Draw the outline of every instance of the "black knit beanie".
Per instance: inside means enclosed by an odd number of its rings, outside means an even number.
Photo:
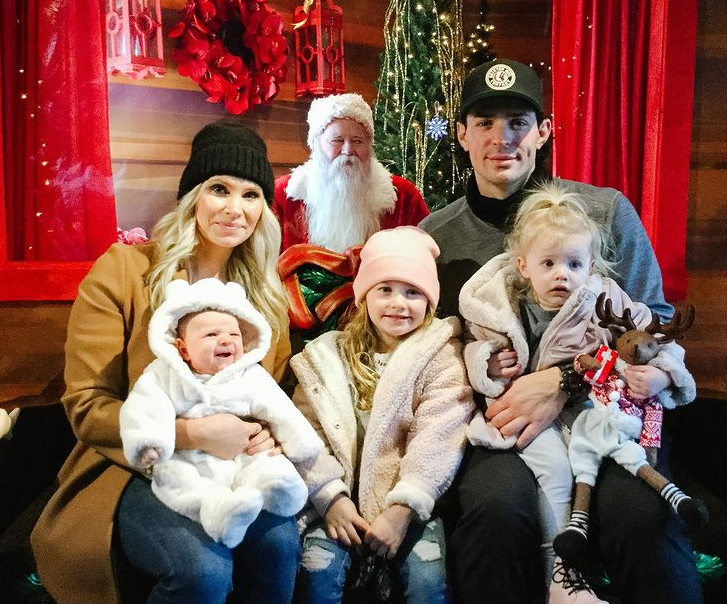
[[[177,200],[181,198],[199,184],[216,175],[224,175],[242,178],[257,183],[261,188],[269,205],[273,202],[274,188],[274,177],[272,168],[267,158],[266,146],[262,138],[255,132],[237,121],[224,119],[217,122],[206,125],[195,136],[192,143],[191,155],[180,180]]]

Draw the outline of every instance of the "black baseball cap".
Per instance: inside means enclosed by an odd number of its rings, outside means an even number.
[[[470,107],[483,100],[493,98],[518,98],[530,102],[539,114],[543,112],[543,86],[536,72],[530,67],[515,60],[497,59],[481,65],[471,70],[465,78],[461,97],[460,112],[460,119],[464,122]]]

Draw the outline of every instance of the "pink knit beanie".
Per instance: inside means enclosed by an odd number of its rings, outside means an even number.
[[[440,251],[435,241],[425,231],[413,226],[403,226],[397,228],[379,231],[371,236],[362,249],[360,255],[360,266],[353,282],[355,300],[357,307],[373,286],[384,281],[401,281],[415,286],[425,294],[435,309],[439,300],[440,288],[435,260],[439,255]]]

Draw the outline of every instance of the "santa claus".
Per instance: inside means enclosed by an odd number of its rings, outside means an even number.
[[[282,231],[282,251],[295,244],[311,243],[340,253],[354,245],[364,243],[370,235],[379,230],[402,225],[417,225],[429,212],[422,196],[413,184],[404,178],[390,174],[375,156],[373,149],[373,118],[371,109],[359,94],[349,93],[315,99],[308,112],[310,159],[287,175],[278,178],[275,183],[274,210],[280,220]]]

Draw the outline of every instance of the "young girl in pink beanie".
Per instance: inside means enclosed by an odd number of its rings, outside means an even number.
[[[440,293],[435,260],[440,251],[432,238],[417,227],[400,227],[375,233],[362,248],[360,269],[353,283],[357,311],[343,331],[327,332],[308,344],[303,351],[290,360],[299,382],[293,399],[324,440],[327,449],[314,461],[297,465],[309,489],[310,521],[303,535],[303,553],[297,588],[300,602],[340,602],[352,560],[392,560],[408,604],[450,602],[446,579],[442,520],[431,515],[435,504],[452,482],[464,451],[466,425],[475,409],[459,344],[460,323],[456,317],[441,320],[434,317]]]

